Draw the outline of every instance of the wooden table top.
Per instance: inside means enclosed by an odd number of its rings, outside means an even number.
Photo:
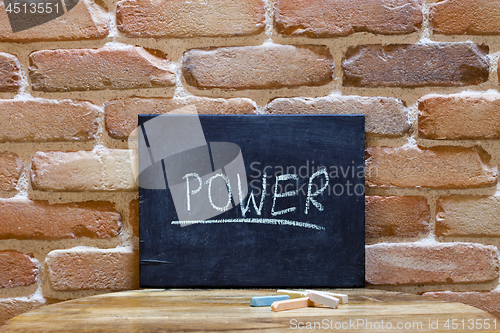
[[[281,312],[272,312],[270,307],[249,307],[249,301],[252,296],[272,295],[276,294],[275,290],[146,290],[130,291],[106,294],[57,303],[23,314],[12,319],[0,329],[0,332],[66,332],[185,332],[198,331],[213,332],[237,332],[253,330],[263,332],[319,331],[324,330],[358,332],[500,332],[500,320],[485,312],[466,305],[438,300],[421,296],[370,289],[335,289],[349,295],[349,304],[340,306],[336,309],[312,307]],[[486,325],[490,329],[483,330]]]

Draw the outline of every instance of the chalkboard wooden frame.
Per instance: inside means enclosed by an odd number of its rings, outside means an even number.
[[[297,195],[282,196],[269,189],[266,194],[261,217],[250,204],[247,218],[302,222],[306,227],[295,224],[224,223],[198,224],[184,226],[171,224],[179,219],[170,189],[149,189],[140,187],[140,287],[211,287],[222,288],[245,287],[365,287],[364,254],[364,115],[200,115],[199,119],[209,148],[213,142],[230,142],[238,146],[244,159],[249,193],[262,187],[264,170],[266,170],[266,186],[271,186],[282,174],[297,174],[297,179],[281,180],[280,185],[290,185],[291,191],[297,190]],[[241,204],[212,219],[219,221],[242,219]],[[329,188],[310,201],[307,196],[315,192],[306,190],[316,182],[315,191],[324,185],[326,178],[322,166],[329,176]],[[157,115],[139,115],[139,126],[154,119]],[[282,212],[288,208],[295,207],[295,211],[271,216],[272,212]],[[141,187],[143,177],[142,172],[138,181]],[[248,194],[242,202],[247,204]],[[310,179],[316,171],[316,178]],[[259,196],[255,195],[257,205]]]

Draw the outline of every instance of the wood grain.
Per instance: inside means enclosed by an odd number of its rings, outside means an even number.
[[[270,307],[250,307],[249,302],[252,296],[277,294],[275,290],[257,290],[148,290],[130,291],[93,296],[54,304],[15,317],[0,329],[1,333],[78,332],[191,332],[195,331],[216,332],[237,332],[253,330],[260,332],[290,332],[292,326],[308,322],[315,323],[345,322],[362,320],[380,324],[383,319],[385,326],[389,322],[396,326],[398,322],[422,323],[422,329],[410,329],[405,332],[463,332],[480,331],[464,329],[449,330],[444,327],[446,320],[451,319],[465,320],[465,326],[469,320],[478,320],[483,323],[487,318],[492,326],[494,322],[500,327],[500,321],[484,311],[462,304],[443,301],[416,295],[368,289],[337,289],[332,291],[349,294],[349,304],[340,306],[336,309],[311,307],[281,312],[272,312]],[[376,330],[361,325],[356,329],[348,330],[355,332],[400,332],[406,330]],[[439,321],[439,329],[429,329],[429,322]],[[483,332],[500,332],[500,329],[490,329]],[[312,331],[306,329],[300,331]]]

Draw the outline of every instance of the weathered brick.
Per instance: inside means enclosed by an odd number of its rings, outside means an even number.
[[[63,41],[105,38],[108,34],[109,30],[109,22],[106,9],[101,6],[101,1],[98,5],[92,0],[79,0],[73,8],[63,15],[48,22],[42,24],[35,27],[31,27],[25,30],[13,32],[7,15],[0,15],[0,42],[26,42],[49,41]],[[4,2],[0,2],[0,12],[5,13],[5,7]]]
[[[437,200],[436,217],[436,235],[441,236],[459,236],[496,237],[500,236],[500,197],[494,196],[473,196],[451,195],[453,196],[441,197]]]
[[[132,167],[129,150],[111,149],[97,149],[93,151],[64,152],[60,151],[36,152],[33,157],[31,174],[32,186],[34,190],[77,191],[106,191],[129,190],[136,190],[137,186],[133,176]]]
[[[298,46],[288,45],[265,44],[260,46],[226,47],[211,49],[193,49],[184,53],[183,62],[183,75],[188,84],[202,89],[220,88],[233,90],[252,89],[274,89],[286,87],[309,86],[315,86],[327,84],[332,80],[333,69],[334,65],[332,55],[326,46],[316,45],[302,45]]]
[[[0,100],[0,117],[2,120],[0,123],[0,142],[45,141],[87,141],[94,138],[98,128],[98,124],[97,120],[99,113],[99,109],[89,102],[65,100],[58,101],[52,100]]]
[[[113,204],[106,202],[90,202],[74,204],[60,204],[50,205],[44,201],[33,201],[26,199],[20,199],[12,200],[0,199],[0,213],[2,220],[0,227],[0,239],[33,239],[37,240],[44,239],[49,240],[84,237],[93,238],[108,238],[118,236],[121,225],[121,215],[114,210]]]
[[[43,299],[27,299],[29,300],[21,299],[2,299],[0,302],[0,326],[4,325],[7,321],[16,316],[21,314],[38,308],[46,304]]]
[[[456,292],[449,291],[427,292],[423,294],[423,296],[432,297],[440,299],[451,302],[457,302],[469,305],[483,310],[499,318],[500,318],[500,291],[496,290],[490,291],[478,291]]]
[[[311,0],[307,1],[285,0],[277,0],[275,6],[275,26],[279,33],[286,35],[304,35],[310,37],[329,37],[346,36],[358,32],[370,32],[378,34],[401,34],[415,32],[422,26],[422,0],[353,0],[349,1],[339,0]]]
[[[429,10],[429,16],[432,30],[436,33],[449,35],[456,34],[483,35],[491,35],[500,33],[500,3],[496,0],[441,0],[440,2],[430,5]]]
[[[371,147],[366,149],[366,182],[367,186],[390,187],[401,187],[452,188],[486,187],[496,184],[498,176],[498,166],[490,163],[491,157],[486,151],[479,147],[470,148],[453,146],[442,146],[428,148],[408,145],[396,148],[380,147]]]
[[[22,171],[24,165],[22,161],[17,154],[10,152],[0,152],[0,191],[14,191]]]
[[[255,104],[250,100],[245,98],[217,99],[197,97],[173,98],[133,98],[115,100],[105,103],[105,117],[106,127],[111,137],[118,139],[126,139],[130,134],[138,125],[138,114],[164,114],[189,105],[195,105],[199,114],[251,114],[255,113]]]
[[[30,64],[29,68],[32,86],[33,90],[50,92],[55,91],[74,91],[116,89],[128,89],[173,86],[176,82],[171,62],[165,58],[165,54],[152,50],[146,50],[141,47],[105,47],[98,49],[63,49],[38,51],[30,54],[29,58]]]
[[[18,59],[14,56],[10,54],[0,52],[0,92],[14,92],[18,90],[21,85],[20,64]]]
[[[430,208],[425,197],[397,196],[366,196],[365,201],[365,235],[369,238],[374,238],[391,236],[406,237],[415,237],[422,233],[427,233],[429,230]]]
[[[446,283],[485,282],[494,280],[498,278],[498,250],[493,245],[486,246],[478,244],[452,243],[430,244],[403,243],[395,244],[377,244],[366,247],[366,281],[371,284],[380,285],[421,284]]]
[[[133,235],[137,237],[139,236],[139,200],[134,200],[129,203],[129,222],[132,227],[133,231]]]
[[[56,250],[51,252],[47,255],[46,260],[49,281],[52,288],[57,291],[94,290],[108,290],[113,291],[120,290],[135,289],[139,287],[138,279],[139,265],[139,260],[136,252],[127,252],[123,250],[99,250],[94,250],[83,251],[71,250]]]
[[[32,261],[31,256],[12,250],[0,252],[0,288],[12,288],[22,286],[27,286],[35,284],[38,273],[38,268],[36,263]]]
[[[419,101],[419,107],[418,128],[420,137],[430,139],[447,139],[451,140],[470,139],[496,139],[500,138],[500,119],[498,111],[500,107],[500,94],[482,94],[480,95],[452,95],[448,96],[430,95],[422,97]]]
[[[409,131],[410,125],[408,121],[407,111],[402,102],[395,98],[381,97],[341,96],[331,96],[312,99],[307,98],[278,98],[270,102],[266,107],[266,112],[274,114],[365,114],[366,131],[367,135],[392,137],[395,136],[400,136]]]
[[[378,45],[363,45],[349,47],[342,62],[344,73],[343,84],[347,86],[360,87],[377,87],[381,86],[398,87],[445,86],[459,86],[480,84],[488,80],[489,71],[488,46],[479,46],[470,42],[462,42],[458,43],[430,43],[408,44]]]
[[[225,37],[251,35],[255,35],[264,31],[265,23],[265,4],[263,0],[221,0],[217,1],[189,0],[168,0],[162,1],[140,0],[124,0],[117,3],[117,24],[119,31],[130,37],[163,37],[172,38],[195,37]]]

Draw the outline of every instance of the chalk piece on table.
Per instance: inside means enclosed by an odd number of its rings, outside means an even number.
[[[312,292],[317,292],[329,295],[339,299],[340,300],[340,304],[348,304],[348,295],[346,294],[339,293],[335,293],[324,291],[310,290],[306,290],[307,293]]]
[[[308,307],[310,303],[310,301],[308,297],[302,297],[304,298],[299,298],[282,301],[278,301],[274,302],[271,306],[272,311],[276,312],[289,310]]]
[[[307,297],[307,292],[303,291],[298,291],[281,289],[279,290],[277,290],[277,294],[280,295],[288,295],[290,298],[291,299]]]
[[[308,293],[308,298],[312,301],[316,303],[320,303],[321,304],[332,308],[335,309],[337,308],[340,302],[340,300],[339,299],[329,295],[319,292],[318,292],[313,291]]]
[[[319,303],[313,301],[309,299],[308,306],[309,307],[323,307],[323,305]]]
[[[289,300],[291,296],[285,295],[274,295],[270,296],[264,296],[252,297],[250,303],[250,305],[256,307],[271,306],[274,302],[278,301]]]

